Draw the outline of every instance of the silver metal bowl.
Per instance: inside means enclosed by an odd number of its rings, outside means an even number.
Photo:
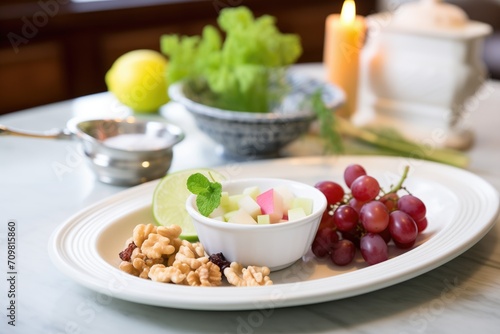
[[[67,128],[80,139],[84,153],[88,158],[89,165],[101,182],[112,184],[130,186],[162,177],[166,174],[171,165],[173,157],[173,146],[183,139],[184,135],[180,128],[166,122],[140,120],[135,118],[128,118],[124,119],[110,119],[79,121],[70,121]],[[122,141],[117,141],[120,137]]]
[[[234,111],[221,109],[205,104],[195,96],[191,96],[187,93],[183,82],[172,84],[169,88],[170,99],[181,104],[194,116],[198,128],[223,147],[225,154],[233,157],[250,158],[263,158],[279,155],[280,150],[309,131],[312,121],[316,119],[316,114],[307,103],[307,98],[321,88],[323,100],[327,106],[333,110],[344,102],[345,98],[344,92],[336,86],[306,77],[297,75],[288,75],[287,79],[290,85],[290,91],[283,99],[279,105],[275,106],[271,112],[265,113]]]
[[[0,135],[13,135],[36,138],[57,139],[79,139],[83,152],[87,159],[88,164],[100,181],[110,184],[124,186],[130,186],[135,185],[162,177],[166,174],[171,165],[173,157],[173,147],[184,139],[184,133],[180,128],[170,123],[150,120],[143,120],[132,117],[121,119],[99,119],[87,120],[73,119],[68,122],[66,129],[58,129],[44,133],[31,133],[24,131],[15,130],[0,125]]]

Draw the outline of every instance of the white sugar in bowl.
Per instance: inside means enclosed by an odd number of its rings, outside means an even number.
[[[466,14],[456,6],[436,0],[423,0],[403,4],[392,13],[381,13],[368,16],[368,38],[361,57],[360,100],[359,119],[363,122],[375,125],[393,126],[412,139],[426,142],[433,140],[435,145],[459,148],[465,148],[471,145],[473,136],[462,128],[459,120],[463,116],[467,101],[477,92],[486,79],[486,69],[481,57],[482,44],[485,36],[491,32],[491,27],[484,23],[469,20]]]

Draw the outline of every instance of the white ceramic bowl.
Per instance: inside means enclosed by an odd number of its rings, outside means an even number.
[[[263,191],[282,185],[286,186],[297,196],[313,199],[313,210],[311,214],[300,220],[267,225],[251,225],[223,222],[200,215],[196,207],[196,196],[191,194],[186,203],[186,209],[191,217],[200,241],[209,255],[222,252],[226,259],[231,262],[236,261],[245,266],[251,265],[266,266],[273,271],[279,270],[289,266],[298,260],[309,250],[320,223],[321,218],[327,204],[325,196],[318,190],[312,186],[292,180],[269,178],[249,178],[222,182],[223,191],[227,191],[230,195],[241,193],[246,187],[257,186]]]

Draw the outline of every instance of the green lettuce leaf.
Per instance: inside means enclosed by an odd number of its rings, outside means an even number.
[[[214,27],[209,25],[204,28],[201,36],[191,36],[163,35],[160,41],[162,53],[168,57],[169,63],[166,76],[169,83],[173,83],[181,80],[196,81],[205,83],[207,88],[211,93],[211,105],[221,108],[240,111],[267,112],[278,96],[268,90],[275,78],[284,75],[283,68],[295,63],[302,53],[302,48],[299,36],[292,34],[281,34],[276,25],[276,18],[266,15],[256,18],[246,6],[231,8],[226,8],[221,11],[217,21],[221,32]],[[223,32],[225,39],[221,38]],[[208,101],[198,101],[204,103]]]

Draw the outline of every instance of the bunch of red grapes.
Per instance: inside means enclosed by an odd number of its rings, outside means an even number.
[[[317,257],[322,258],[329,256],[334,264],[342,266],[352,262],[358,249],[366,263],[370,265],[382,262],[388,259],[388,244],[392,241],[397,248],[407,249],[413,246],[419,233],[427,228],[426,208],[423,202],[417,197],[412,195],[403,187],[403,183],[407,176],[408,166],[405,170],[399,183],[386,192],[382,190],[377,179],[368,175],[363,167],[358,164],[350,164],[344,171],[344,182],[351,192],[345,192],[341,185],[332,181],[320,181],[315,186],[327,197],[328,205],[323,215],[312,246],[312,251]],[[406,194],[400,195],[400,190],[404,190]]]

